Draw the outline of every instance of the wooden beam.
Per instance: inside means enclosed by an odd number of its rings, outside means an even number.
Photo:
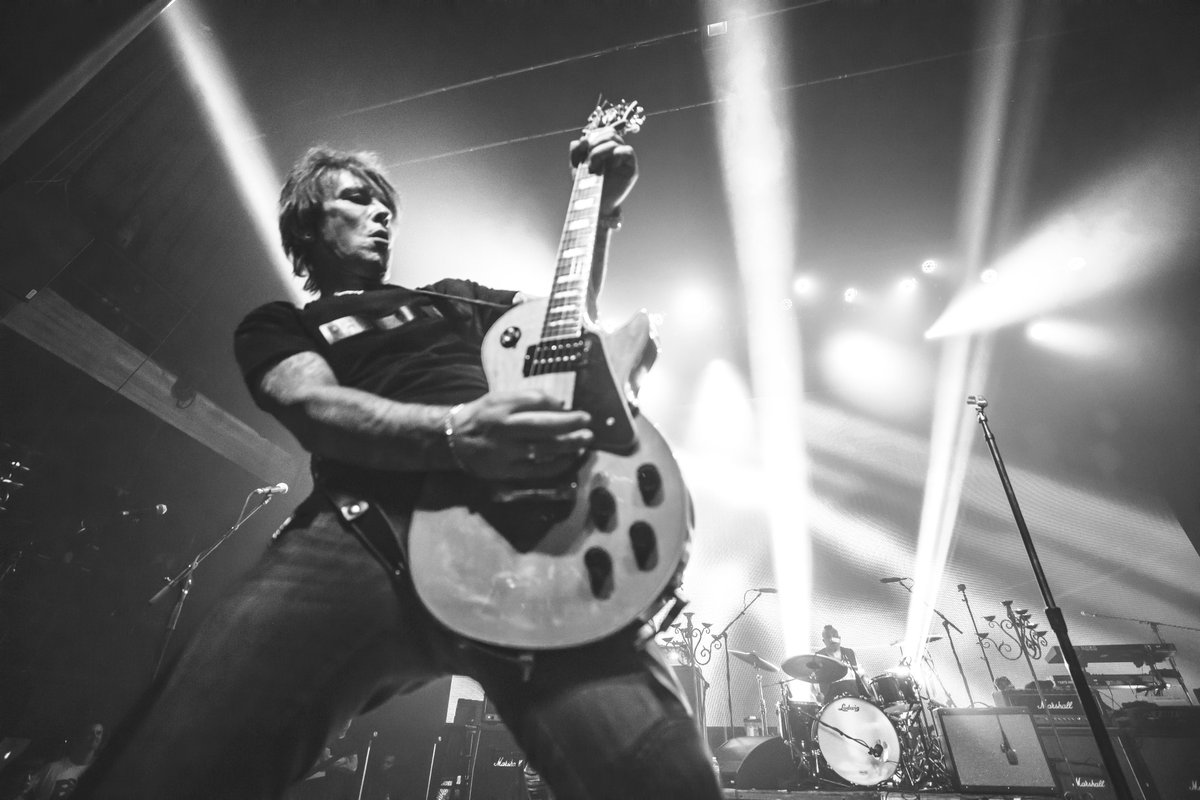
[[[187,408],[180,408],[171,393],[176,377],[90,316],[82,312],[52,290],[38,292],[29,302],[17,304],[0,321],[5,326],[62,359],[265,482],[274,483],[284,477],[295,480],[303,467],[293,455],[280,448],[200,393]]]

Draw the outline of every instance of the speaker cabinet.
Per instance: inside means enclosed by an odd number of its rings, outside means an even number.
[[[1038,730],[1045,757],[1060,793],[1065,794],[1069,791],[1077,793],[1086,792],[1096,800],[1117,800],[1091,729],[1086,727],[1060,725],[1056,728],[1039,725]],[[1134,793],[1135,800],[1144,800],[1145,795],[1140,792],[1128,758],[1121,742],[1113,741],[1126,782]]]
[[[504,725],[482,725],[478,731],[471,767],[470,800],[521,800],[525,755]]]
[[[1200,734],[1176,735],[1139,734],[1134,736],[1122,736],[1125,749],[1134,765],[1139,778],[1136,784],[1135,796],[1149,800],[1173,800],[1200,796]],[[1136,795],[1139,788],[1143,792],[1141,796]]]
[[[796,777],[789,746],[779,737],[760,737],[740,737],[729,740],[719,747],[714,754],[718,763],[721,785],[728,788],[745,789],[776,790],[785,789]]]
[[[962,791],[972,791],[1056,795],[1055,783],[1030,715],[1025,708],[997,708],[993,709],[937,709],[936,714],[956,788]],[[1010,752],[1005,751],[1006,740]]]

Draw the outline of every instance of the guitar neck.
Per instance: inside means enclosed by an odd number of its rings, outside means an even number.
[[[572,192],[557,254],[557,262],[542,331],[542,340],[569,339],[580,337],[590,288],[603,182],[603,177],[591,174],[585,162],[575,168]]]

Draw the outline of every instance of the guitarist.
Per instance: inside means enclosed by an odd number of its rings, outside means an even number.
[[[489,392],[479,356],[482,333],[520,296],[460,280],[443,280],[422,291],[386,284],[399,203],[394,189],[370,156],[317,148],[296,163],[281,193],[280,226],[284,249],[316,300],[300,308],[283,302],[264,305],[246,316],[235,334],[235,354],[256,402],[282,422],[312,454],[316,491],[296,509],[254,571],[209,616],[172,669],[129,720],[81,790],[84,798],[278,798],[317,761],[330,734],[356,715],[446,674],[466,674],[479,681],[535,767],[560,800],[612,798],[720,798],[710,756],[669,669],[639,625],[586,647],[525,653],[481,645],[457,636],[434,621],[414,593],[398,549],[425,471],[455,471],[487,479],[549,477],[573,468],[592,440],[586,412],[565,410],[536,391]],[[634,152],[612,128],[598,128],[571,145],[571,160],[605,176],[592,277],[604,270],[607,239],[619,223],[618,208],[638,176]],[[377,512],[379,503],[388,506],[390,521]]]

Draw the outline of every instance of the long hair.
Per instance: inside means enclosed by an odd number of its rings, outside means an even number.
[[[279,204],[279,226],[283,248],[292,263],[294,275],[305,277],[304,289],[312,293],[320,290],[321,276],[315,274],[312,254],[318,242],[322,216],[322,202],[328,198],[335,173],[345,170],[351,173],[368,184],[395,217],[398,207],[398,194],[384,174],[375,153],[342,151],[324,146],[312,147],[293,167],[282,189]]]

